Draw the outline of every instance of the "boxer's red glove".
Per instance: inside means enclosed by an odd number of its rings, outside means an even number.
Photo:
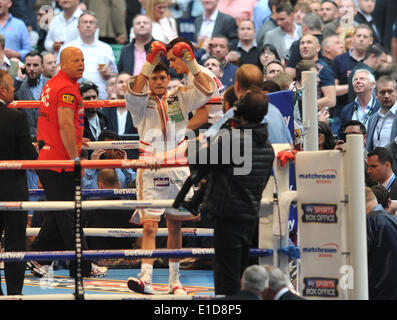
[[[191,48],[187,43],[183,42],[177,42],[172,48],[172,52],[176,57],[181,58],[188,67],[190,71],[194,75],[195,75],[201,71],[201,69],[195,58],[194,54]]]
[[[165,46],[162,42],[158,41],[153,41],[149,49],[146,57],[146,61],[142,69],[141,73],[145,75],[146,77],[150,78],[151,75],[153,71],[156,66],[160,61],[161,56],[162,56],[166,55],[167,51]]]

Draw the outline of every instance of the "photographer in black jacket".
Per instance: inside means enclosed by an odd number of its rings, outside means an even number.
[[[192,174],[190,183],[196,184],[199,180],[202,188],[195,194],[204,193],[199,210],[202,215],[213,218],[215,222],[214,233],[215,260],[214,265],[215,294],[229,295],[237,293],[240,288],[240,280],[243,272],[248,265],[250,245],[258,224],[260,204],[263,191],[270,176],[275,155],[272,147],[268,140],[267,123],[261,123],[268,110],[268,97],[261,91],[262,73],[255,65],[246,65],[240,68],[240,82],[238,82],[238,70],[236,76],[235,94],[239,99],[234,105],[236,115],[219,132],[216,138],[210,139],[208,147],[202,142],[198,152],[190,148],[189,162],[191,166]],[[189,178],[184,185],[189,185]],[[179,202],[178,196],[174,205]],[[184,202],[183,206],[193,212],[187,207]],[[226,105],[224,109],[230,107]]]
[[[217,165],[210,165],[214,168],[208,178],[208,183],[202,207],[203,212],[213,215],[215,220],[214,237],[215,258],[214,271],[215,293],[228,295],[237,293],[240,287],[240,280],[243,272],[248,265],[249,251],[259,216],[260,203],[263,191],[271,173],[274,156],[274,152],[267,138],[267,124],[260,124],[267,112],[268,100],[260,88],[252,87],[238,100],[235,120],[231,123],[230,134],[230,141],[225,142],[222,135],[218,142],[219,155],[226,150],[230,150],[232,162],[228,165],[226,159],[220,157]],[[240,164],[235,163],[235,158],[239,159],[241,150],[244,150],[244,162]]]

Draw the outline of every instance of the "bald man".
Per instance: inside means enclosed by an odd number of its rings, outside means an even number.
[[[317,102],[319,111],[326,107],[330,108],[335,107],[336,103],[335,76],[333,70],[323,61],[319,57],[319,53],[321,50],[321,46],[316,36],[310,35],[306,35],[301,38],[300,43],[300,53],[303,59],[307,60],[311,60],[316,62],[317,66],[318,76],[319,79],[318,84],[318,98]]]
[[[84,70],[84,56],[80,49],[73,47],[68,47],[61,52],[60,57],[61,70],[52,78],[46,84],[42,90],[40,108],[37,127],[37,140],[42,142],[43,146],[39,153],[39,160],[79,160],[82,144],[86,144],[87,139],[83,137],[84,122],[83,118],[84,112],[78,81],[82,77]],[[60,213],[46,213],[40,232],[31,246],[31,250],[37,251],[44,250],[75,250],[75,222],[73,210]],[[47,201],[74,201],[74,190],[73,169],[55,169],[51,170],[39,170],[38,175],[45,190]],[[37,276],[44,276],[49,267],[42,267],[35,262],[29,261],[28,268]],[[91,276],[91,262],[83,261],[83,276]],[[71,260],[70,267],[70,276],[74,277],[76,270],[75,262]],[[87,249],[86,243],[83,237],[82,242],[82,248]]]

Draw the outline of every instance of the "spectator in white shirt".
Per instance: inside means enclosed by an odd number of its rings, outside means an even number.
[[[366,148],[369,151],[376,147],[383,147],[392,142],[397,135],[397,119],[396,115],[397,109],[397,83],[391,76],[387,75],[379,78],[376,83],[376,97],[380,103],[380,108],[377,113],[374,113],[370,118],[368,122],[368,134]]]
[[[53,18],[49,26],[49,29],[44,44],[46,51],[53,52],[58,55],[61,46],[68,42],[75,40],[79,37],[79,32],[77,28],[78,20],[83,11],[79,7],[80,0],[59,0],[58,2],[60,7],[64,10]]]
[[[114,53],[110,45],[97,39],[96,37],[97,25],[97,19],[95,13],[90,11],[84,11],[78,21],[78,27],[79,35],[78,39],[67,43],[66,45],[62,46],[60,51],[67,47],[73,46],[78,48],[83,52],[85,63],[85,69],[83,75],[84,79],[94,82],[99,87],[99,99],[103,100],[107,98],[106,85],[107,80],[113,75],[117,73],[117,66],[116,66]]]

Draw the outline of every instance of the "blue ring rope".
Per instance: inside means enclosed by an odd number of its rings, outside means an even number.
[[[166,249],[144,250],[87,250],[83,251],[83,258],[87,260],[118,258],[158,258],[162,257],[173,258],[180,257],[178,258],[187,257],[210,257],[214,256],[214,249],[210,248],[206,249]],[[25,261],[32,260],[36,261],[49,260],[71,260],[75,258],[75,251],[29,251],[27,252],[4,252],[0,253],[0,261]],[[268,256],[273,254],[273,250],[267,249],[250,249],[250,256]]]
[[[118,258],[172,258],[195,257],[213,257],[215,253],[214,248],[202,249],[185,249],[166,249],[144,250],[87,250],[83,251],[83,258],[87,260]],[[50,260],[71,260],[75,258],[75,251],[29,251],[27,252],[4,252],[0,253],[0,261],[24,261],[33,260],[37,261]],[[256,257],[271,256],[273,255],[273,249],[260,249],[252,248],[250,251],[250,256]],[[299,258],[299,248],[293,246],[280,249],[279,252],[294,258]]]
[[[100,197],[109,197],[113,196],[122,197],[131,197],[136,196],[136,189],[129,188],[131,189],[84,189],[82,190],[82,194],[83,198]],[[33,197],[45,197],[45,193],[43,189],[29,189],[29,195]]]

